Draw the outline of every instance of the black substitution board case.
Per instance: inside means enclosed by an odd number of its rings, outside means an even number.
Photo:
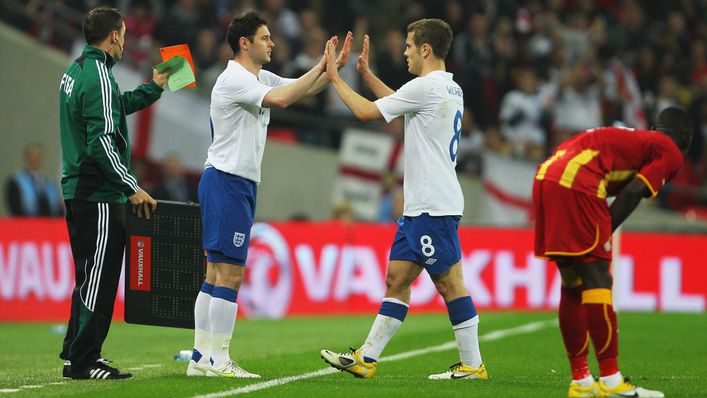
[[[132,206],[126,205],[125,302],[125,321],[129,323],[148,325],[189,328],[194,328],[194,302],[204,280],[206,261],[202,247],[202,228],[199,208],[198,204],[166,201],[158,201],[157,208],[149,220],[143,217],[139,218],[132,211]]]

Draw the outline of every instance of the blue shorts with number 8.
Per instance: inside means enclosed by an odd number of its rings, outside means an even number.
[[[412,261],[425,268],[432,277],[448,271],[450,267],[461,260],[461,250],[458,232],[458,227],[461,216],[429,216],[426,212],[416,217],[402,216],[398,221],[398,227],[391,250],[389,260],[397,260]]]

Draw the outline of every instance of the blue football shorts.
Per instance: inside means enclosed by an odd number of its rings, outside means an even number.
[[[424,213],[419,216],[411,217],[404,216],[397,219],[398,227],[391,250],[389,260],[397,260],[412,261],[425,268],[432,277],[448,271],[450,267],[461,260],[461,249],[458,231],[461,216],[432,216]]]
[[[207,252],[208,261],[241,265],[246,264],[251,228],[253,224],[256,207],[257,184],[250,180],[209,167],[204,172],[199,183],[198,192],[202,222],[203,238],[203,247]]]

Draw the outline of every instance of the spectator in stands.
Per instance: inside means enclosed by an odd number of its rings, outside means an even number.
[[[196,45],[193,50],[193,56],[198,75],[212,66],[217,63],[218,59],[217,46],[218,38],[213,29],[207,28],[199,29],[196,39]]]
[[[403,192],[397,181],[395,174],[390,172],[383,175],[381,183],[383,191],[379,205],[378,221],[383,222],[395,222],[402,216],[403,208]]]
[[[156,184],[155,179],[156,172],[155,171],[156,166],[149,164],[145,161],[141,159],[135,159],[135,158],[131,160],[132,166],[132,171],[137,180],[140,181],[140,185],[145,191],[149,192],[153,192],[155,188]]]
[[[487,146],[485,142],[484,132],[476,125],[473,113],[468,107],[465,107],[462,119],[462,134],[460,137],[457,155],[457,171],[477,176],[481,174],[482,155]]]
[[[579,65],[570,67],[562,71],[561,81],[558,85],[553,110],[554,126],[556,135],[553,147],[579,132],[598,126],[603,124],[600,102],[600,93],[595,75],[588,65]]]
[[[698,85],[703,78],[707,77],[707,50],[704,40],[697,40],[692,43],[690,51],[691,63],[691,69],[690,73],[691,83],[694,85]]]
[[[45,149],[40,143],[29,143],[24,150],[24,168],[10,177],[6,184],[6,203],[9,214],[13,216],[40,217],[62,217],[64,212],[61,195],[55,181],[46,175],[42,170],[45,156]]]
[[[342,201],[334,205],[331,215],[332,220],[339,221],[346,225],[352,224],[355,220],[355,211],[353,207],[348,201]]]
[[[326,90],[327,99],[326,106],[326,114],[333,116],[352,118],[351,114],[349,110],[336,93],[333,87],[329,85]],[[356,71],[356,62],[349,62],[338,72],[341,76],[350,86],[356,90],[360,90],[363,86],[362,82],[359,75]],[[369,30],[367,21],[363,18],[359,18],[355,21],[354,34],[358,32],[365,32]],[[351,48],[350,59],[358,59],[361,52],[361,41],[354,41]]]
[[[656,53],[650,46],[645,46],[638,51],[636,64],[632,68],[634,72],[643,96],[645,104],[648,109],[652,108],[654,97],[657,91],[657,82],[655,78],[658,74],[658,67]]]
[[[210,97],[212,89],[218,77],[228,65],[228,61],[233,58],[233,54],[232,50],[227,42],[223,41],[218,48],[218,61],[205,70],[197,76],[198,83],[197,87],[200,93],[209,99]]]
[[[658,91],[655,101],[655,108],[653,114],[657,115],[663,110],[669,107],[682,107],[678,94],[679,87],[678,84],[674,78],[670,76],[663,76],[659,78]]]
[[[399,56],[405,51],[405,39],[403,35],[397,27],[395,27],[386,32],[384,38],[382,47],[377,51],[375,56],[376,62],[376,67],[379,76],[390,88],[397,89],[410,80],[410,75],[407,70],[405,59]]]
[[[477,117],[479,124],[483,127],[494,121],[495,117],[488,115],[486,110],[488,105],[484,98],[485,90],[491,78],[493,62],[492,40],[489,28],[490,24],[489,19],[484,13],[474,13],[468,20],[467,29],[455,38],[450,53],[458,66],[455,76],[458,80],[463,91],[467,93],[475,93],[475,95],[467,95],[465,101]]]
[[[152,8],[152,3],[148,0],[132,0],[129,12],[126,16],[125,20],[127,37],[126,38],[125,58],[134,66],[141,71],[147,71],[151,70],[151,65],[150,54],[154,47],[154,35],[157,24],[157,19]]]
[[[303,44],[301,52],[284,67],[288,75],[300,76],[308,71],[320,61],[321,57],[321,43],[327,41],[327,34],[321,27],[314,27],[303,35],[302,40]],[[325,94],[321,93],[316,96],[305,98],[299,101],[293,108],[316,113],[321,114],[324,108],[325,98]]]
[[[197,186],[186,177],[183,169],[180,155],[176,152],[172,152],[165,157],[162,163],[163,173],[163,177],[162,181],[155,190],[153,197],[158,199],[182,202],[197,202]]]
[[[302,35],[302,51],[285,65],[283,74],[297,76],[301,76],[317,64],[321,58],[321,43],[326,41],[327,37],[326,33],[321,27],[314,25]],[[301,143],[325,146],[331,146],[332,136],[324,129],[318,125],[315,124],[307,126],[300,126],[296,129],[297,141]],[[322,115],[326,106],[327,96],[326,90],[313,96],[303,98],[291,107],[291,109],[314,115]]]
[[[616,55],[612,45],[605,43],[597,48],[597,60],[601,78],[600,83],[602,87],[603,115],[604,125],[613,125],[618,122],[632,128],[645,129],[649,127],[647,117],[638,83],[634,73]]]
[[[546,130],[544,123],[547,119],[549,108],[552,104],[551,98],[537,90],[535,73],[529,69],[522,69],[517,74],[517,88],[507,93],[502,101],[499,118],[502,134],[516,156],[533,160],[539,160],[545,156]]]
[[[484,133],[484,141],[486,148],[496,153],[506,156],[511,156],[511,149],[509,145],[504,141],[496,125],[492,125],[487,127]]]
[[[615,23],[608,33],[610,42],[615,44],[617,52],[623,56],[634,57],[636,50],[641,48],[649,43],[649,36],[646,34],[647,30],[645,13],[635,0],[630,0],[622,3],[621,9],[618,13],[618,23]]]
[[[444,10],[445,15],[444,20],[448,22],[455,36],[461,33],[464,29],[465,15],[463,6],[461,1],[456,0],[449,0],[444,2],[445,12]]]
[[[265,0],[263,3],[263,12],[269,15],[269,20],[273,21],[273,28],[284,36],[291,44],[295,44],[299,41],[301,33],[299,17],[296,13],[287,7],[287,0]]]
[[[320,23],[318,13],[314,9],[310,8],[304,8],[299,13],[299,19],[302,32],[307,32],[320,27]]]
[[[556,14],[550,11],[543,11],[536,14],[533,19],[533,32],[527,43],[527,47],[528,55],[534,60],[540,60],[544,63],[548,62],[551,56],[554,45],[554,38],[559,22]]]
[[[165,45],[187,44],[193,45],[197,35],[199,17],[197,8],[194,0],[177,0],[170,8],[165,17],[161,20],[156,33],[159,40]]]

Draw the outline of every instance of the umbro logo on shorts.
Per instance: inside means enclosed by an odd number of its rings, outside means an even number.
[[[244,233],[236,232],[235,231],[233,239],[233,243],[235,247],[241,247],[244,243],[245,239],[245,235]]]
[[[425,264],[428,265],[432,265],[438,260],[434,258],[428,258],[430,259],[426,260]]]

